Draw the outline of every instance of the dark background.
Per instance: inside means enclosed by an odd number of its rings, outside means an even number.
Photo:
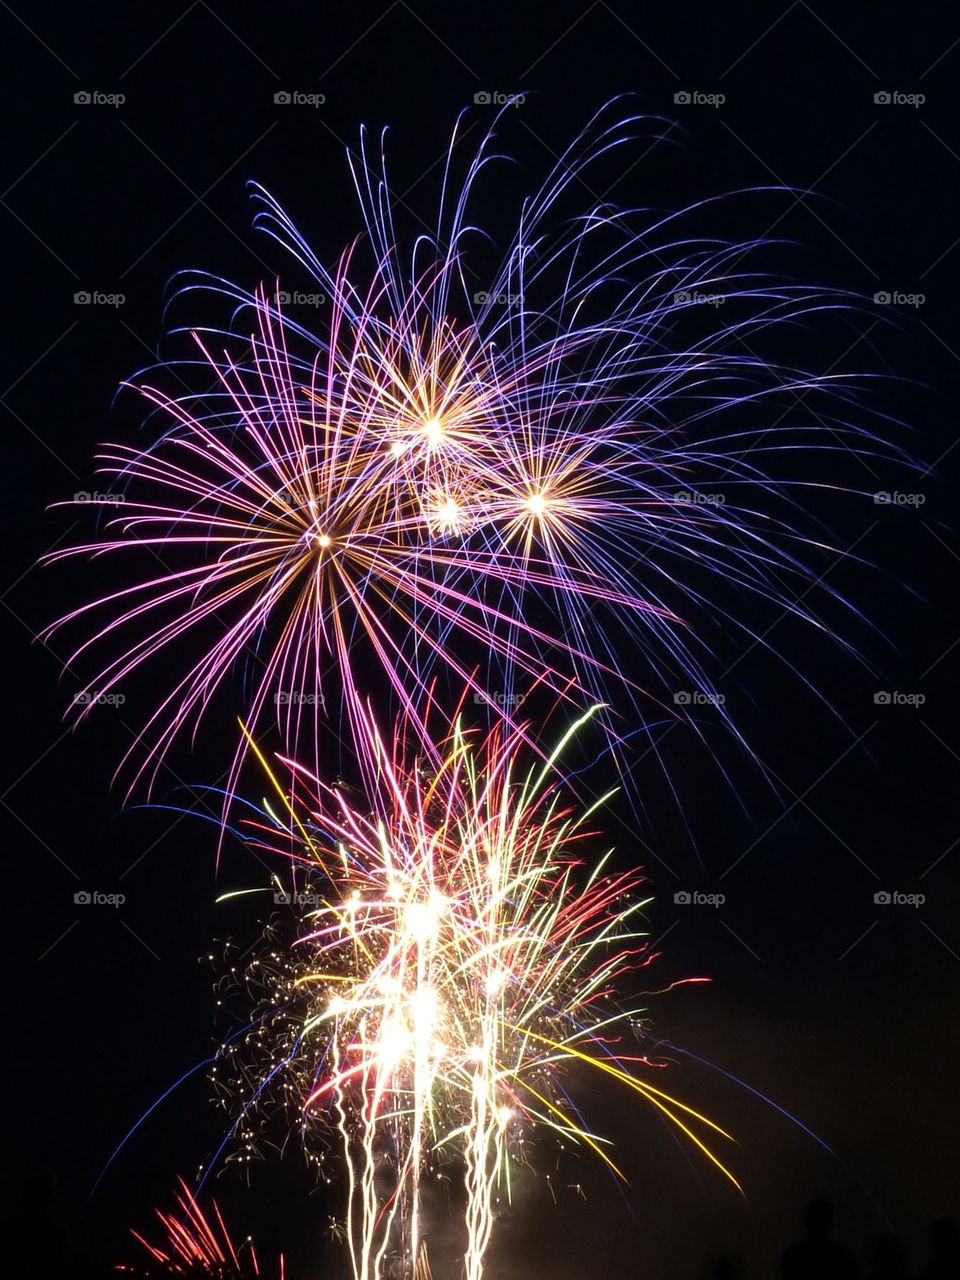
[[[747,818],[707,756],[685,739],[668,749],[695,848],[655,767],[644,780],[645,825],[611,816],[612,836],[650,867],[656,899],[651,926],[664,951],[654,986],[694,973],[714,980],[651,1002],[652,1034],[673,1044],[668,1087],[732,1128],[745,1201],[630,1099],[597,1097],[598,1126],[616,1137],[633,1183],[622,1203],[597,1167],[562,1162],[549,1189],[525,1184],[493,1247],[491,1275],[691,1277],[708,1250],[739,1248],[758,1276],[773,1275],[776,1252],[796,1234],[800,1203],[816,1191],[835,1198],[845,1235],[857,1248],[891,1223],[918,1252],[927,1220],[956,1209],[958,900],[957,553],[950,498],[956,436],[957,87],[960,26],[946,8],[915,6],[632,6],[600,0],[579,10],[512,3],[432,10],[419,6],[196,3],[140,14],[115,3],[58,12],[3,5],[5,119],[1,218],[5,229],[7,322],[0,377],[6,436],[6,768],[2,787],[7,915],[5,1204],[13,1207],[25,1177],[46,1169],[59,1174],[62,1210],[77,1238],[122,1257],[125,1232],[207,1158],[223,1130],[200,1072],[147,1120],[84,1209],[90,1185],[129,1126],[181,1074],[211,1051],[214,1024],[209,974],[196,958],[246,921],[216,908],[212,828],[191,817],[124,807],[108,778],[155,690],[149,680],[73,734],[61,719],[74,687],[34,632],[87,590],[74,569],[35,570],[37,557],[79,532],[46,504],[91,488],[94,445],[135,429],[110,417],[116,383],[154,358],[168,279],[182,267],[202,267],[252,287],[282,265],[276,248],[249,230],[248,177],[274,191],[327,262],[359,227],[344,154],[361,125],[391,125],[394,178],[407,206],[432,213],[440,158],[456,113],[480,91],[527,93],[505,140],[534,182],[593,110],[615,93],[635,93],[638,107],[678,120],[677,146],[657,147],[619,180],[620,201],[669,208],[738,187],[781,182],[799,189],[777,231],[798,241],[797,274],[861,292],[923,293],[894,329],[865,317],[846,364],[901,375],[875,394],[912,432],[893,433],[923,461],[920,476],[860,476],[859,485],[923,493],[924,506],[907,512],[852,498],[831,507],[837,543],[878,566],[877,572],[828,557],[821,566],[876,624],[857,635],[863,663],[781,621],[771,641],[815,680],[845,726],[778,663],[750,653],[726,683],[742,732],[779,782],[779,797],[737,766]],[[257,1168],[249,1196],[227,1175],[216,1192],[265,1245],[303,1253],[303,1276],[321,1275],[326,1208],[293,1155]],[[233,731],[228,719],[196,749],[175,754],[157,798],[203,810],[198,784],[217,781]],[[773,1109],[695,1058],[734,1074],[804,1121],[837,1153],[831,1156]],[[75,907],[72,895],[83,888],[126,894],[122,909]],[[725,893],[722,909],[674,906],[678,889]],[[876,706],[878,688],[924,694],[923,706]],[[878,890],[925,894],[922,908],[874,905]],[[245,883],[243,854],[229,850],[219,876],[224,887]],[[279,90],[325,94],[322,108],[274,105]],[[831,363],[810,333],[797,335],[798,363]],[[122,307],[74,305],[78,290],[124,294]],[[125,94],[122,107],[74,104],[80,90]],[[680,90],[725,94],[721,107],[675,104]],[[920,107],[874,102],[879,90],[926,95]],[[739,234],[764,233],[763,212]]]

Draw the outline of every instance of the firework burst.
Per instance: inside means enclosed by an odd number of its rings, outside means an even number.
[[[441,764],[435,768],[417,753],[417,736],[402,732],[389,744],[367,720],[380,784],[361,804],[292,763],[294,799],[270,771],[286,815],[254,826],[257,847],[293,860],[285,894],[299,907],[303,924],[291,947],[281,948],[274,937],[246,973],[261,1002],[248,1043],[229,1045],[217,1070],[219,1087],[238,1089],[244,1126],[271,1096],[296,1108],[305,1144],[322,1163],[333,1137],[340,1145],[349,1181],[345,1230],[356,1280],[380,1278],[391,1255],[417,1260],[425,1250],[422,1184],[450,1160],[463,1166],[467,1201],[465,1266],[468,1280],[480,1280],[500,1191],[509,1196],[514,1157],[535,1131],[548,1130],[596,1156],[622,1179],[609,1139],[592,1131],[575,1101],[578,1077],[591,1072],[646,1099],[734,1181],[703,1138],[706,1131],[728,1138],[717,1125],[652,1084],[633,1030],[641,1012],[629,1000],[628,976],[654,959],[643,931],[643,875],[636,869],[616,870],[611,854],[595,857],[594,817],[608,796],[585,808],[574,800],[559,769],[561,754],[582,723],[574,723],[545,761],[531,758],[522,728],[499,725],[482,738],[467,732],[458,718],[440,747]]]
[[[582,708],[618,687],[617,706],[645,714],[677,687],[711,688],[706,639],[685,626],[690,610],[716,624],[745,625],[723,608],[721,585],[748,592],[823,629],[802,598],[811,578],[789,485],[771,478],[776,462],[821,449],[867,453],[885,446],[846,420],[854,380],[771,363],[769,334],[851,307],[840,294],[777,281],[755,262],[763,243],[696,238],[675,218],[576,203],[592,165],[660,124],[601,112],[522,207],[503,253],[495,253],[470,216],[494,153],[491,128],[457,179],[462,125],[454,132],[434,229],[402,242],[383,157],[372,154],[366,138],[350,162],[367,232],[328,270],[275,201],[257,187],[258,223],[310,271],[326,302],[317,331],[303,325],[275,288],[245,291],[209,276],[193,279],[182,292],[211,291],[232,309],[230,330],[194,330],[195,355],[181,364],[144,372],[130,382],[151,407],[151,445],[104,447],[99,462],[118,499],[94,541],[53,553],[51,559],[104,555],[130,569],[126,583],[54,623],[78,628],[85,637],[68,662],[112,650],[88,684],[106,694],[163,651],[174,652],[182,674],[157,705],[129,757],[150,781],[177,733],[194,728],[217,690],[239,665],[245,673],[246,720],[256,732],[275,720],[288,753],[318,757],[323,727],[346,717],[353,733],[381,671],[403,715],[412,720],[437,676],[512,695],[536,682]],[[612,733],[635,728],[623,710]]]

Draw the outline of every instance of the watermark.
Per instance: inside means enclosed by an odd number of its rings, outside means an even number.
[[[673,900],[675,905],[704,905],[716,908],[726,903],[726,896],[721,893],[706,893],[698,890],[690,891],[679,890],[674,893]]]
[[[873,102],[878,105],[901,105],[916,108],[924,104],[926,100],[926,95],[922,93],[908,93],[898,90],[880,90],[873,93]]]
[[[721,293],[707,293],[697,290],[681,290],[674,293],[674,303],[678,305],[705,305],[717,307],[723,305],[726,301],[726,295]]]
[[[326,95],[322,93],[305,92],[296,90],[276,91],[273,96],[274,105],[282,105],[305,106],[316,108],[326,104]]]
[[[108,706],[119,707],[124,705],[127,699],[125,694],[93,691],[86,690],[73,695],[72,704],[76,706]]]
[[[305,891],[299,891],[291,893],[279,891],[273,893],[273,900],[276,905],[320,907],[326,905],[326,900],[321,893]]]
[[[125,903],[127,897],[122,893],[107,893],[97,890],[81,890],[74,893],[73,900],[76,905],[90,905],[119,907]]]
[[[487,291],[474,292],[473,299],[474,305],[497,305],[510,307],[523,305],[524,297],[523,293],[491,293]]]
[[[80,90],[73,94],[74,104],[79,105],[108,106],[117,109],[126,102],[126,95],[122,93],[108,93],[97,90]]]
[[[681,105],[709,106],[716,108],[723,105],[726,101],[726,95],[722,93],[708,93],[697,90],[688,91],[682,90],[674,92],[673,99],[674,104]]]
[[[702,493],[694,491],[681,491],[676,494],[676,502],[686,504],[704,506],[723,506],[726,502],[725,494],[715,493]]]
[[[485,692],[475,689],[473,697],[474,705],[494,705],[501,708],[514,707],[519,707],[524,699],[524,695],[516,693],[509,693],[502,691]]]
[[[921,493],[906,493],[898,491],[879,491],[873,494],[873,501],[875,505],[911,506],[919,507],[925,504],[926,496]]]
[[[289,291],[278,291],[275,296],[276,304],[284,306],[303,306],[320,307],[326,304],[327,298],[325,294],[317,292]]]
[[[880,706],[901,706],[922,707],[926,702],[926,695],[922,693],[898,691],[881,690],[874,692],[873,699],[874,704]]]
[[[726,700],[725,695],[701,690],[693,690],[691,691],[676,691],[673,695],[674,704],[680,706],[723,706]]]
[[[907,292],[896,290],[879,290],[873,296],[873,302],[878,305],[891,305],[896,306],[918,308],[924,305],[926,301],[926,295],[922,293]]]
[[[923,905],[927,897],[921,893],[904,893],[900,891],[876,891],[873,896],[874,905],[904,905],[916,908]]]
[[[124,305],[126,301],[126,295],[122,293],[109,293],[98,291],[81,290],[74,293],[73,298],[74,305],[91,306],[104,306],[118,308]]]
[[[74,503],[80,504],[107,505],[118,506],[126,501],[124,495],[109,493],[103,493],[99,491],[77,491],[73,496]]]
[[[507,93],[500,91],[484,91],[476,91],[473,96],[474,105],[494,105],[499,106],[506,105],[517,107],[525,103],[525,95]]]
[[[309,706],[323,706],[322,694],[316,693],[306,693],[295,690],[279,690],[274,695],[274,701],[276,705],[281,706],[293,705],[298,706],[304,705]]]

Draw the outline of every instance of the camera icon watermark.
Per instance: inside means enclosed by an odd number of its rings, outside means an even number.
[[[878,491],[873,494],[873,501],[875,505],[888,505],[902,507],[911,507],[918,508],[926,503],[926,496],[922,493],[908,493],[897,491]]]
[[[726,896],[722,893],[708,893],[697,890],[691,891],[679,890],[674,893],[673,900],[675,905],[702,905],[717,908],[723,905],[726,901]]]
[[[502,709],[519,707],[524,702],[524,695],[517,693],[510,693],[503,691],[489,691],[474,690],[473,701],[475,705],[492,705]]]
[[[107,893],[97,890],[92,891],[78,890],[73,895],[74,904],[81,905],[110,906],[116,908],[123,905],[127,899],[124,893]]]
[[[521,293],[493,293],[486,291],[478,291],[473,294],[473,304],[482,306],[495,305],[508,307],[523,306],[525,296]]]
[[[502,106],[506,105],[518,107],[525,102],[525,94],[513,94],[497,91],[482,90],[474,93],[473,98],[474,105],[489,105]]]
[[[80,290],[75,292],[73,296],[74,305],[87,306],[104,306],[116,309],[124,305],[126,301],[126,295],[122,293],[112,293],[97,291]]]
[[[878,706],[907,706],[916,708],[925,705],[927,699],[925,693],[907,692],[896,690],[881,690],[874,692],[873,699],[874,704]]]
[[[677,706],[708,706],[721,707],[725,705],[726,698],[723,694],[701,690],[681,690],[673,692],[673,703]]]
[[[882,90],[874,92],[873,97],[874,105],[885,105],[908,106],[915,108],[922,106],[926,101],[926,95],[922,93],[908,93],[898,90]]]
[[[73,496],[73,502],[77,504],[107,505],[118,506],[125,502],[125,496],[108,492],[92,491],[76,491]]]
[[[675,501],[679,504],[707,507],[712,506],[723,506],[726,502],[726,496],[721,493],[704,493],[696,491],[679,491],[675,496]]]
[[[309,106],[315,109],[325,104],[327,100],[325,94],[292,90],[288,91],[276,91],[273,95],[273,101],[275,105]]]
[[[119,693],[85,690],[75,694],[72,699],[72,705],[81,707],[100,706],[107,706],[120,707],[126,703],[126,695]]]
[[[273,900],[275,905],[306,907],[318,908],[326,904],[322,894],[311,891],[296,891],[292,892],[274,891]]]
[[[674,293],[673,300],[675,305],[704,305],[717,307],[725,304],[727,299],[724,293],[708,293],[695,289],[693,290],[679,290]]]
[[[708,93],[697,90],[690,91],[680,90],[673,93],[673,101],[675,105],[683,105],[706,106],[717,108],[723,105],[726,101],[726,95],[722,93]]]
[[[282,306],[308,306],[317,308],[325,305],[327,298],[325,294],[318,292],[288,291],[278,290],[275,296],[276,304]]]
[[[91,105],[98,106],[107,106],[117,109],[126,102],[126,95],[122,93],[107,93],[97,90],[80,90],[73,93],[73,104],[87,106]]]
[[[894,890],[895,891],[876,891],[873,896],[874,905],[902,905],[917,908],[923,905],[926,900],[926,895],[921,893],[906,893]]]
[[[874,293],[873,300],[876,305],[889,305],[905,307],[910,307],[916,309],[924,305],[926,301],[926,294],[919,292],[909,292],[897,290],[879,290]]]

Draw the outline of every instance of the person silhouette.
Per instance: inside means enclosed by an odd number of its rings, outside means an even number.
[[[960,1234],[954,1219],[947,1217],[934,1221],[929,1228],[931,1248],[931,1259],[920,1274],[920,1280],[960,1280]]]
[[[805,1239],[787,1249],[781,1257],[781,1275],[784,1280],[856,1280],[860,1273],[854,1254],[831,1238],[834,1225],[833,1207],[825,1200],[815,1199],[808,1203],[804,1213]]]
[[[891,1234],[879,1237],[872,1244],[868,1252],[868,1261],[869,1265],[868,1280],[908,1280],[905,1250],[899,1238]]]

